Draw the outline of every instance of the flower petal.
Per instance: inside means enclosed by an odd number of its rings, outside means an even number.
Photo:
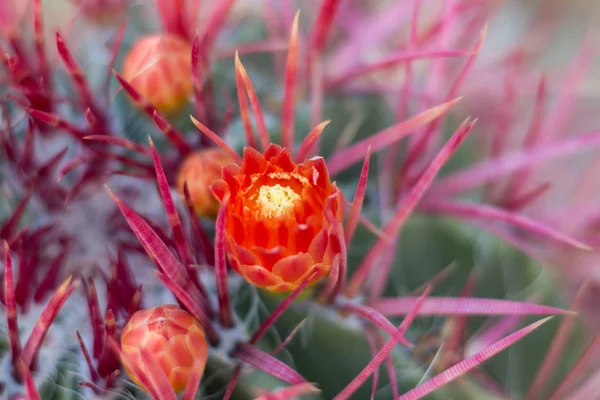
[[[318,187],[323,188],[327,187],[330,181],[327,167],[325,161],[321,156],[317,158],[312,158],[304,163],[311,168],[309,170],[311,175],[307,177],[312,184]]]
[[[261,153],[254,149],[250,147],[245,147],[243,153],[243,159],[241,168],[244,173],[248,175],[259,173],[263,172],[267,166],[265,158]]]
[[[328,246],[329,240],[329,235],[326,229],[322,229],[313,239],[308,250],[308,252],[315,261],[322,261]]]
[[[303,253],[292,255],[280,260],[273,266],[273,273],[282,279],[287,282],[294,282],[306,273],[314,264],[313,258],[309,254]]]
[[[226,197],[230,195],[230,189],[227,183],[223,180],[217,180],[211,184],[210,188],[212,192],[219,201],[221,203],[223,203]]]
[[[297,224],[294,230],[294,234],[295,248],[296,252],[306,252],[310,253],[312,257],[316,260],[322,258],[317,258],[308,250],[314,240],[314,231],[309,225],[305,224]]]
[[[309,275],[313,273],[315,269],[319,272],[309,281],[309,285],[319,281],[326,276],[327,276],[331,268],[331,265],[319,264],[315,264],[310,268],[301,276],[296,279],[294,283],[297,286],[301,284]]]
[[[274,157],[280,154],[284,149],[280,146],[276,144],[272,143],[265,149],[264,153],[264,157],[266,160],[270,160]]]
[[[285,172],[291,173],[296,169],[296,165],[293,161],[290,154],[289,150],[283,149],[279,154],[271,158],[270,162],[282,169]]]
[[[242,246],[236,245],[235,248],[236,255],[241,264],[250,265],[261,265],[261,260],[256,254]]]
[[[289,256],[289,251],[285,247],[281,246],[277,246],[273,248],[269,249],[261,248],[263,247],[254,246],[251,250],[257,255],[260,260],[260,265],[261,265],[268,270],[271,271],[273,270],[273,266],[280,260],[285,257]]]
[[[266,287],[275,285],[282,282],[282,279],[261,266],[257,265],[239,265],[239,271],[243,276],[247,280],[252,284],[261,287]]]

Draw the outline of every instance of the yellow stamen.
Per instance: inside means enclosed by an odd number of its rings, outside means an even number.
[[[290,212],[294,207],[296,201],[300,199],[300,196],[290,188],[277,184],[272,186],[263,186],[259,189],[259,193],[257,203],[260,207],[260,215],[267,218],[280,217]]]

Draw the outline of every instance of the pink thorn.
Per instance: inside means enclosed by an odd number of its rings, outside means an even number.
[[[126,80],[113,69],[112,72],[124,90],[131,98],[136,105],[144,110],[144,111],[148,116],[152,117],[155,111],[155,107],[150,103]]]
[[[348,83],[348,82],[374,72],[380,72],[397,66],[404,63],[408,66],[412,61],[421,60],[425,60],[441,58],[450,58],[463,56],[472,54],[471,51],[448,49],[440,49],[436,50],[408,51],[375,62],[359,66],[345,72],[339,76],[331,78],[325,83],[327,88],[336,88]]]
[[[27,400],[43,400],[36,386],[29,367],[20,359],[17,367],[23,376],[25,380],[25,384],[27,393]]]
[[[102,318],[96,289],[93,279],[89,278],[87,283],[83,280],[86,294],[92,327],[94,341],[93,346],[93,353],[94,357],[99,358],[102,354],[104,350],[105,334],[105,329],[104,322]]]
[[[158,395],[157,399],[164,400],[177,400],[177,397],[170,384],[169,379],[163,370],[161,366],[154,356],[149,350],[145,348],[141,350],[141,359],[144,366],[144,369],[153,387],[156,391]]]
[[[347,249],[344,237],[343,227],[341,223],[335,220],[335,218],[330,211],[326,216],[330,223],[339,246],[340,252],[334,259],[334,264],[326,282],[320,294],[320,300],[330,302],[328,303],[333,303],[345,285],[347,270]]]
[[[34,359],[45,336],[50,325],[66,301],[79,285],[79,280],[72,284],[71,283],[72,278],[68,277],[52,297],[33,328],[31,333],[23,349],[21,356],[27,367],[31,368]]]
[[[395,340],[404,346],[411,348],[415,346],[403,336],[397,334],[395,326],[382,314],[378,311],[367,306],[359,305],[350,303],[346,304],[342,304],[340,307],[342,311],[351,313],[372,323],[396,339]]]
[[[281,143],[284,148],[292,149],[294,145],[294,120],[295,108],[297,69],[298,47],[298,30],[299,10],[294,19],[292,26],[284,84],[284,96],[282,114],[281,137]]]
[[[196,215],[194,211],[193,205],[187,182],[184,182],[184,192],[187,210],[194,234],[198,242],[202,254],[206,260],[207,264],[214,265],[215,260],[214,249],[207,234],[199,223]]]
[[[312,53],[309,53],[309,60],[310,64],[309,67],[310,89],[310,110],[311,120],[310,118],[311,125],[316,125],[322,118],[322,112],[324,97],[324,71],[323,61],[320,55],[312,58]]]
[[[99,375],[97,370],[95,367],[91,357],[85,344],[79,332],[77,330],[76,334],[83,354],[87,364],[90,372],[90,376],[93,382],[98,382],[99,378]]]
[[[548,321],[553,317],[548,317],[529,325],[514,333],[504,338],[478,353],[472,356],[467,358],[424,383],[399,397],[398,400],[417,400],[422,398],[436,390],[460,377],[472,369],[478,366],[493,356],[509,347]]]
[[[321,123],[314,128],[306,137],[303,141],[298,149],[296,154],[294,157],[295,162],[298,163],[302,162],[308,157],[319,138],[325,128],[331,121],[328,120]]]
[[[216,59],[227,59],[235,56],[236,52],[240,55],[248,55],[260,53],[274,53],[274,55],[278,55],[283,52],[288,51],[289,47],[288,41],[276,39],[266,40],[250,41],[235,47],[236,48],[227,48],[216,50]]]
[[[114,313],[112,309],[108,309],[105,314],[104,321],[105,328],[106,334],[106,338],[112,338],[116,340],[117,336],[116,329],[116,321]]]
[[[19,334],[18,317],[14,283],[12,258],[10,254],[10,249],[7,242],[4,240],[5,265],[4,278],[4,302],[6,309],[7,326],[13,366],[17,366],[17,361],[21,354],[21,346]]]
[[[600,335],[597,335],[585,349],[570,371],[567,374],[554,391],[548,396],[548,400],[559,400],[563,398],[567,390],[572,390],[575,383],[584,375],[587,368],[588,368],[592,361],[598,359],[598,350],[600,347]]]
[[[236,75],[238,72],[243,83],[247,93],[252,111],[255,117],[259,136],[263,150],[267,148],[270,143],[270,139],[262,110],[258,97],[251,81],[238,55],[236,53],[235,60]]]
[[[28,108],[27,110],[30,114],[34,118],[55,128],[59,128],[67,131],[73,135],[76,139],[82,139],[86,134],[85,130],[82,129],[67,121],[62,119],[56,115],[39,110]]]
[[[441,282],[451,275],[455,271],[456,267],[456,263],[451,263],[439,272],[435,274],[432,278],[428,279],[425,283],[413,290],[410,294],[412,296],[421,294],[428,286],[435,287]]]
[[[411,59],[406,63],[404,83],[396,111],[396,120],[401,120],[406,114],[408,105],[409,95],[413,87],[413,64]],[[418,22],[421,4],[421,0],[413,0],[413,6],[411,19],[409,41],[407,47],[408,51],[414,50],[417,44],[418,36]],[[394,155],[395,151],[391,151],[388,156],[392,157]],[[395,146],[395,150],[397,150],[397,146]]]
[[[200,38],[198,33],[195,34],[192,46],[191,62],[193,86],[194,88],[195,102],[199,103],[199,95],[202,89],[202,72],[204,72],[201,65],[201,62],[204,63],[201,59],[200,48]]]
[[[42,4],[41,0],[33,0],[34,35],[35,49],[39,64],[39,68],[42,79],[42,85],[47,86],[51,84],[50,71],[46,55],[44,39],[44,28],[42,12]]]
[[[249,343],[255,345],[264,335],[268,330],[281,316],[285,311],[293,302],[296,298],[304,289],[312,278],[318,273],[318,269],[314,266],[313,272],[309,274],[295,290],[287,296],[285,300],[278,304],[278,305],[261,324],[249,341]]]
[[[126,33],[129,22],[129,18],[127,18],[123,24],[118,30],[113,38],[113,42],[111,59],[109,63],[106,77],[103,85],[105,92],[106,97],[108,98],[111,76],[115,66],[118,55]]]
[[[161,197],[169,223],[179,255],[185,266],[188,266],[194,263],[190,248],[184,233],[180,218],[174,203],[166,176],[160,160],[160,157],[150,137],[148,137],[153,160],[157,182]],[[195,283],[199,284],[193,276],[190,276]]]
[[[404,222],[416,207],[423,196],[435,178],[438,172],[446,162],[455,152],[472,128],[476,120],[470,122],[466,119],[436,156],[421,176],[418,181],[398,206],[394,216],[386,226],[384,231],[388,237],[395,237],[398,233]],[[367,277],[369,273],[376,264],[375,261],[388,245],[388,243],[380,239],[375,244],[369,251],[351,278],[346,289],[347,295],[351,297],[355,295]]]
[[[0,228],[0,237],[7,238],[11,236],[16,228],[21,218],[26,210],[33,193],[30,190],[24,198],[23,198],[7,220],[3,224]]]
[[[232,395],[236,385],[241,373],[241,365],[238,364],[235,368],[231,376],[224,395],[223,400],[229,400]]]
[[[150,258],[164,274],[183,288],[198,302],[202,303],[204,298],[197,287],[184,274],[185,269],[174,256],[165,243],[143,218],[130,208],[121,200],[106,186],[107,191],[120,210],[132,230],[146,251]]]
[[[90,108],[87,108],[85,112],[85,118],[87,123],[90,128],[94,128],[96,124],[97,121],[96,118],[92,112]]]
[[[233,357],[237,358],[241,361],[246,363],[253,367],[261,370],[266,373],[291,385],[306,383],[305,379],[293,369],[274,357],[251,345],[246,343],[241,343],[233,353]]]
[[[339,7],[340,0],[323,0],[315,24],[311,37],[311,45],[310,43],[311,52],[316,55],[320,55],[325,47],[328,35],[333,23],[333,20]]]
[[[181,400],[194,400],[199,389],[201,380],[205,368],[201,368],[204,360],[197,360],[195,365],[192,368],[192,372],[189,377],[185,387],[183,395]]]
[[[275,356],[283,350],[293,339],[299,331],[306,321],[306,319],[304,319],[298,323],[292,330],[284,340],[279,344],[271,351],[270,350],[269,354]]]
[[[208,315],[192,298],[181,286],[162,273],[157,271],[157,276],[161,281],[173,294],[190,313],[198,320],[205,330],[211,344],[216,345],[219,343],[219,337]]]
[[[132,363],[128,362],[128,359],[123,353],[120,346],[116,340],[112,338],[108,338],[108,344],[118,356],[125,367],[135,375],[140,382],[149,393],[154,399],[162,399],[158,394],[155,388],[146,371],[142,370],[139,363],[134,362]]]
[[[398,327],[396,331],[396,335],[392,336],[361,372],[337,395],[335,396],[333,400],[346,400],[363,384],[384,361],[389,355],[397,343],[396,336],[403,336],[416,316],[424,300],[429,294],[430,289],[428,288],[414,305],[413,309],[411,311]]]
[[[397,378],[393,358],[391,354],[385,359],[386,368],[388,375],[389,383],[391,387],[393,398],[397,398],[399,394]],[[377,331],[376,337],[377,343],[380,348],[384,346],[383,338],[381,334]]]
[[[545,388],[547,388],[548,383],[552,382],[552,377],[556,371],[563,355],[567,351],[566,347],[570,338],[576,323],[578,322],[574,315],[569,315],[564,318],[559,327],[548,350],[545,354],[543,361],[534,378],[525,396],[526,399],[539,398]],[[585,282],[579,290],[572,303],[570,309],[576,311],[579,309],[586,300],[586,296],[589,292],[588,290],[589,286]]]
[[[551,188],[552,184],[551,182],[544,182],[534,187],[530,190],[522,194],[509,199],[505,204],[504,207],[509,210],[520,210],[526,207],[531,204],[539,198],[544,194]]]
[[[351,210],[349,214],[345,229],[345,241],[347,246],[350,246],[360,216],[367,187],[369,170],[370,166],[371,147],[368,146],[359,178],[355,195]]]
[[[371,145],[372,151],[376,152],[398,141],[414,132],[414,130],[438,118],[444,114],[461,99],[460,97],[439,105],[423,112],[411,118],[384,130],[342,150],[335,152],[328,162],[329,171],[333,175],[347,168],[364,157],[365,148]]]
[[[161,21],[162,27],[164,31],[170,34],[179,35],[182,33],[177,29],[176,22],[176,15],[173,14],[178,13],[177,6],[181,6],[181,0],[156,0],[156,4],[158,13]]]
[[[121,147],[127,150],[129,150],[145,156],[152,157],[152,153],[147,147],[124,138],[112,136],[102,135],[90,135],[82,138],[85,140],[106,143]]]
[[[256,141],[254,136],[254,132],[251,121],[249,108],[243,84],[241,73],[239,68],[235,68],[235,72],[236,84],[238,100],[240,107],[240,112],[244,128],[245,136],[247,145],[251,147],[256,149],[257,147]],[[236,51],[236,56],[238,54]]]
[[[570,400],[584,400],[593,399],[598,393],[600,389],[600,371],[596,370],[584,381],[578,389],[569,394],[567,398]]]
[[[154,110],[152,117],[155,123],[158,127],[164,134],[174,145],[178,150],[182,156],[186,156],[192,152],[192,147],[188,144],[183,135],[179,132],[162,117],[157,110]]]
[[[225,232],[226,216],[225,212],[227,207],[227,203],[221,205],[217,218],[215,230],[216,230],[215,237],[215,277],[217,288],[217,293],[219,305],[219,318],[222,326],[227,328],[232,326],[231,307],[229,301],[228,285],[227,268],[225,246]]]
[[[82,154],[82,155],[75,157],[64,164],[61,168],[58,174],[57,182],[60,182],[69,172],[78,167],[85,164],[94,159],[94,156],[90,154]]]
[[[489,316],[496,315],[563,315],[574,314],[571,311],[548,306],[525,302],[496,299],[480,298],[438,297],[429,297],[424,303],[420,311],[420,315],[443,315],[448,316],[471,315]],[[405,315],[409,313],[418,299],[414,297],[405,296],[396,298],[384,298],[373,300],[369,303],[369,306],[384,315],[390,317]]]
[[[480,219],[501,221],[527,231],[535,235],[543,237],[561,244],[567,245],[579,250],[587,251],[591,251],[592,247],[554,229],[524,216],[499,208],[493,206],[454,201],[426,201],[421,205],[420,209],[427,212],[441,213],[456,217],[461,217],[469,219]]]
[[[81,98],[85,106],[89,107],[96,116],[101,116],[99,107],[95,103],[92,92],[85,78],[85,76],[79,65],[69,50],[60,33],[56,31],[56,43],[59,54],[67,70],[70,75]]]
[[[440,365],[445,369],[459,354],[464,353],[464,341],[468,320],[467,316],[456,316],[447,319],[445,322],[445,326],[450,326],[450,336],[444,341],[446,342],[441,355]],[[469,276],[460,294],[460,298],[467,298],[472,296],[475,286],[475,270],[473,270]]]
[[[289,400],[296,399],[298,396],[309,393],[317,393],[321,391],[311,383],[304,383],[295,385],[288,387],[272,392],[264,394],[256,398],[255,400]]]
[[[41,302],[47,294],[51,292],[56,282],[55,282],[64,263],[65,258],[67,257],[72,245],[72,240],[68,239],[61,249],[59,253],[52,261],[42,281],[35,292],[33,298],[35,302]]]
[[[374,358],[378,352],[377,347],[377,343],[382,337],[375,331],[370,329],[366,329],[365,333],[367,341],[371,354],[371,358]],[[375,399],[377,388],[379,381],[379,375],[380,367],[376,367],[373,372],[372,386],[370,399],[373,400]]]
[[[231,9],[235,2],[235,0],[223,0],[215,7],[215,11],[210,17],[204,26],[204,29],[200,35],[200,47],[205,54],[209,54],[217,37],[220,30],[224,25],[226,19]]]
[[[404,163],[403,172],[405,174],[410,171],[420,155],[427,149],[427,146],[432,136],[435,133],[440,121],[435,119],[426,129],[415,145],[410,149],[407,157]],[[456,96],[460,87],[466,78],[474,63],[485,38],[487,30],[487,24],[481,31],[477,42],[471,55],[467,61],[459,76],[453,84],[446,97],[446,102]]]
[[[143,285],[139,285],[139,286],[135,291],[131,298],[130,307],[129,305],[128,314],[128,318],[129,318],[136,312],[140,309],[141,305],[141,299],[143,287]]]
[[[541,139],[545,144],[553,141],[563,134],[568,122],[573,103],[576,95],[576,89],[591,66],[594,60],[595,47],[596,47],[594,35],[589,33],[585,38],[567,74],[566,80],[561,86],[561,92],[552,110],[548,114],[549,118],[545,122],[541,129],[543,136]]]
[[[522,150],[495,159],[483,161],[471,167],[446,176],[433,186],[430,195],[438,197],[444,195],[450,195],[462,193],[472,188],[531,165],[538,165],[545,161],[585,151],[600,146],[600,132],[591,132],[582,134],[577,134],[570,138],[543,146],[537,146],[530,150]]]
[[[237,152],[215,133],[193,117],[194,116],[190,116],[191,120],[196,127],[216,144],[224,151],[230,155],[236,162],[236,163],[241,164],[242,159]]]

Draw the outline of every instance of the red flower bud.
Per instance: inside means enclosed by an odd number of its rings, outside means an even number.
[[[177,176],[177,188],[183,197],[184,193],[184,185],[186,181],[195,212],[199,215],[212,218],[216,217],[219,207],[219,202],[210,190],[210,185],[220,178],[222,167],[235,162],[227,153],[217,148],[210,148],[193,153],[185,159]]]
[[[200,323],[190,314],[174,305],[165,305],[139,311],[134,314],[123,329],[121,336],[121,346],[125,363],[138,366],[142,371],[146,371],[146,367],[141,360],[141,353],[144,349],[154,356],[168,378],[171,385],[176,392],[184,390],[193,368],[200,368],[204,370],[208,353],[208,347],[204,331]],[[128,370],[128,374],[135,383],[143,387],[137,376]]]
[[[157,34],[144,37],[137,41],[127,56],[125,61],[122,75],[139,93],[160,111],[167,114],[180,110],[187,102],[193,90],[191,67],[191,45],[181,38],[170,34]]]

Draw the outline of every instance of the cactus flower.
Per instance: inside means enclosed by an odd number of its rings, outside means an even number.
[[[326,164],[322,158],[312,158],[299,165],[293,162],[287,149],[271,143],[263,154],[251,148],[245,148],[241,166],[231,164],[223,168],[222,179],[212,185],[213,192],[220,199],[226,221],[225,230],[225,245],[229,260],[235,270],[253,285],[274,292],[288,292],[294,290],[314,271],[319,271],[311,279],[309,284],[314,284],[328,274],[331,267],[341,255],[340,244],[343,239],[341,227],[344,214],[343,194],[330,179]]]
[[[139,93],[160,111],[166,114],[171,114],[182,109],[186,104],[193,90],[191,67],[191,56],[192,50],[191,45],[178,36],[163,33],[144,37],[137,41],[126,57],[122,75]]]
[[[210,190],[210,185],[220,178],[222,167],[235,162],[229,155],[219,148],[209,148],[194,153],[190,155],[184,160],[177,177],[177,188],[183,197],[184,193],[184,184],[187,182],[190,197],[196,214],[203,216],[212,218],[216,217],[219,207],[219,203],[213,194]]]
[[[171,385],[176,392],[182,391],[195,368],[200,368],[204,370],[208,353],[208,347],[204,331],[200,323],[190,314],[174,305],[164,305],[153,308],[137,311],[130,319],[124,328],[121,335],[121,344],[125,365],[135,363],[145,372],[147,367],[141,362],[141,353],[144,349],[154,356],[168,378]],[[139,379],[128,369],[128,374],[135,383],[141,386]]]

